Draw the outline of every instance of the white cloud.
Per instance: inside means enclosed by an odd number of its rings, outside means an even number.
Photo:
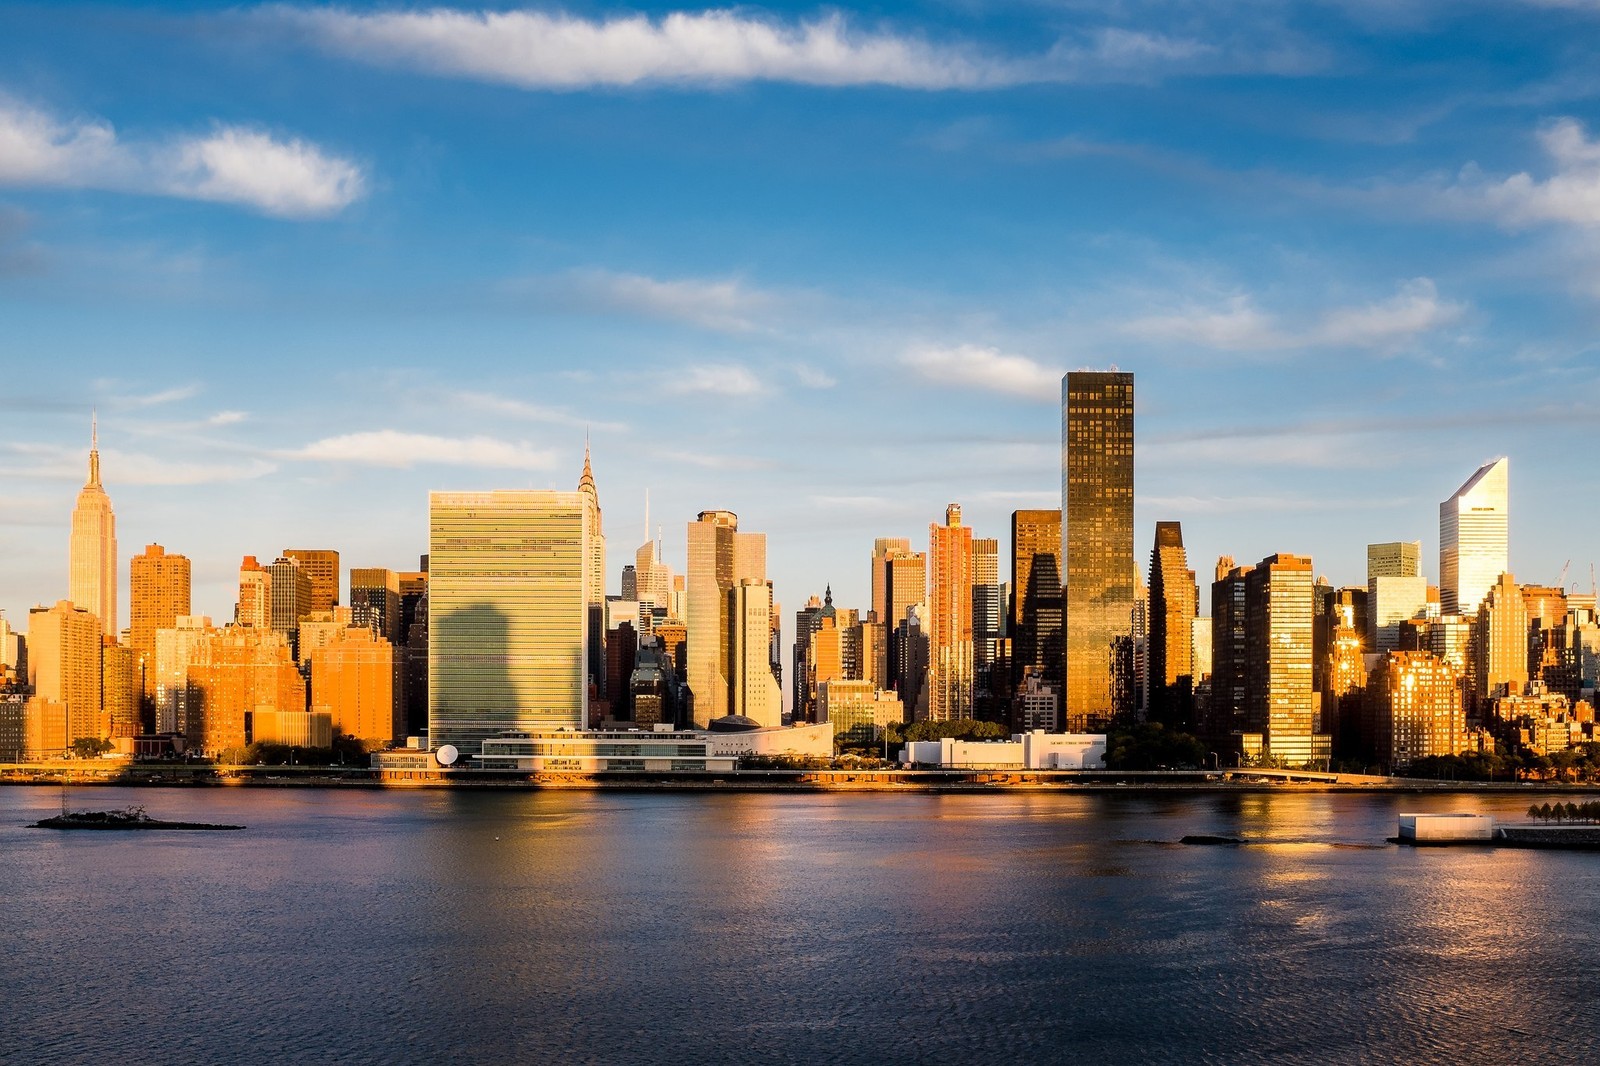
[[[968,344],[950,348],[919,348],[905,354],[901,361],[926,380],[939,384],[980,389],[1045,402],[1058,402],[1062,373],[1058,370],[1046,367],[1024,356],[1001,353],[998,349]]]
[[[702,364],[684,367],[666,377],[664,387],[668,392],[681,395],[698,394],[727,397],[748,397],[764,394],[768,389],[753,372],[746,368],[735,364]]]
[[[1545,223],[1571,223],[1588,226],[1600,225],[1600,141],[1589,139],[1582,124],[1568,117],[1546,125],[1538,134],[1539,143],[1553,164],[1553,173],[1541,180],[1524,171],[1498,181],[1487,178],[1474,163],[1463,168],[1456,183],[1441,191],[1445,203],[1458,212],[1492,215],[1504,225],[1515,228]]]
[[[717,85],[762,80],[825,86],[881,85],[920,90],[981,89],[1031,83],[1144,80],[1165,74],[1257,71],[1298,75],[1325,63],[1301,44],[1268,36],[1217,43],[1117,27],[1089,30],[1059,41],[1044,54],[1017,58],[995,55],[966,44],[939,43],[885,29],[860,31],[838,13],[793,23],[736,9],[676,12],[653,18],[639,13],[599,19],[536,11],[473,11],[446,9],[360,13],[339,9],[306,9],[278,5],[258,15],[328,51],[370,62],[533,89],[563,90],[644,84]]]
[[[146,453],[101,448],[102,473],[109,483],[129,485],[187,486],[251,480],[265,476],[278,470],[274,463],[259,458],[233,462],[200,462],[189,460],[172,460]],[[8,464],[6,475],[30,479],[80,481],[86,469],[87,449],[44,444],[18,444],[8,446],[9,451],[23,457],[23,462]]]
[[[360,167],[299,138],[280,141],[261,131],[219,124],[210,134],[125,142],[106,120],[95,118],[61,119],[0,96],[0,184],[97,189],[238,204],[280,217],[311,217],[335,213],[363,195],[366,180]]]
[[[916,89],[971,88],[1005,83],[1017,77],[1002,62],[892,34],[853,32],[838,14],[793,26],[728,10],[669,14],[657,19],[635,14],[593,21],[561,13],[436,10],[358,14],[350,11],[277,8],[267,15],[300,31],[327,50],[371,61],[531,88],[569,89],[648,82],[711,84],[759,79],[819,85],[881,84]]]
[[[662,450],[653,453],[653,457],[663,461],[679,463],[711,470],[751,470],[770,469],[775,465],[770,461],[749,456],[731,456],[697,452]]]
[[[249,416],[246,412],[234,410],[222,410],[208,417],[205,421],[206,426],[217,427],[242,423],[247,420]]]
[[[404,468],[420,464],[435,464],[495,468],[548,468],[554,465],[553,453],[534,449],[525,443],[513,443],[482,436],[455,438],[387,430],[354,433],[326,438],[281,455],[286,458]]]
[[[1403,283],[1392,297],[1362,305],[1331,308],[1307,323],[1287,324],[1256,308],[1249,295],[1235,295],[1219,307],[1189,307],[1172,313],[1141,317],[1126,324],[1125,331],[1149,340],[1181,343],[1227,351],[1250,352],[1331,347],[1381,349],[1399,346],[1417,337],[1460,321],[1466,305],[1442,300],[1430,278],[1417,278]]]

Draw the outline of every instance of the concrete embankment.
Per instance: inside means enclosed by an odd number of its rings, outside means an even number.
[[[756,769],[706,773],[674,772],[527,773],[457,769],[382,773],[364,768],[277,766],[234,767],[182,762],[140,763],[109,760],[0,764],[0,784],[230,787],[549,789],[595,789],[628,791],[969,792],[1014,791],[1091,794],[1252,792],[1546,793],[1578,788],[1541,782],[1454,782],[1355,775],[1185,771],[1120,772],[887,769]]]

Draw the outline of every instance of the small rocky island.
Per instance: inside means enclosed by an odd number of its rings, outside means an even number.
[[[143,807],[135,806],[120,810],[67,812],[32,823],[31,828],[40,828],[70,830],[80,829],[95,830],[243,830],[245,826],[237,825],[160,820],[149,816]]]

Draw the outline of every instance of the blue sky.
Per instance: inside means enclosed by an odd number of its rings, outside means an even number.
[[[769,539],[769,570],[787,614],[830,581],[841,604],[865,607],[871,538],[925,533],[955,500],[979,535],[1007,538],[1010,511],[1058,502],[1060,373],[1114,365],[1137,374],[1137,545],[1145,560],[1156,520],[1179,520],[1202,582],[1219,554],[1309,553],[1335,584],[1362,581],[1366,542],[1418,538],[1436,579],[1437,504],[1490,456],[1512,456],[1512,565],[1521,580],[1587,582],[1600,510],[1593,456],[1600,385],[1600,3],[1067,2],[900,7],[480,7],[0,3],[0,606],[19,624],[29,604],[65,595],[68,515],[83,474],[90,407],[99,407],[104,471],[125,559],[153,540],[194,559],[196,611],[228,616],[241,555],[333,546],[349,564],[409,568],[425,548],[427,490],[575,486],[587,430],[605,513],[612,585],[644,535],[644,496],[680,571],[686,522],[703,508],[730,508]]]

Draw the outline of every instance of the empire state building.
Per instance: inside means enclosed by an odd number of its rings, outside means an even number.
[[[93,429],[87,482],[80,491],[72,516],[69,555],[69,598],[74,605],[91,612],[100,620],[103,633],[115,639],[118,632],[117,591],[118,587],[118,562],[114,514],[111,503],[101,484],[96,424]]]

